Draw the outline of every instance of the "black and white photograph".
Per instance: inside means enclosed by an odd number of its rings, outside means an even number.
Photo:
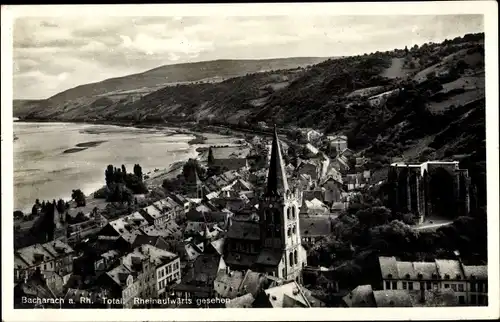
[[[397,3],[386,3],[386,11],[369,10],[371,3],[361,4],[364,11],[335,9],[337,4],[317,3],[310,6],[329,8],[307,12],[308,4],[289,4],[299,12],[272,11],[273,4],[238,4],[234,11],[202,5],[190,10],[188,5],[160,5],[142,15],[143,4],[116,15],[122,5],[86,6],[10,6],[10,40],[4,38],[4,7],[2,11],[2,51],[8,46],[12,56],[2,59],[2,85],[7,77],[10,93],[2,86],[2,180],[2,222],[3,253],[9,253],[9,261],[2,261],[12,302],[7,307],[13,320],[20,309],[57,309],[53,315],[69,309],[73,320],[89,309],[105,309],[108,318],[124,309],[163,314],[200,309],[190,319],[206,319],[205,313],[239,309],[243,318],[256,319],[253,309],[305,308],[355,313],[357,308],[446,308],[450,314],[465,307],[498,308],[498,33],[485,27],[497,21],[498,6],[492,1],[464,1],[464,5],[488,8],[490,14],[469,11],[445,13],[446,2],[425,11],[397,9]],[[307,310],[293,310],[305,318],[314,316]]]

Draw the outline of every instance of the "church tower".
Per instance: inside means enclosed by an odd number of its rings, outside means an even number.
[[[197,198],[199,199],[203,198],[203,194],[202,183],[198,175],[197,171],[195,167],[193,167],[193,168],[189,170],[187,180],[186,187],[187,185],[188,191],[187,196],[191,198]]]
[[[282,151],[277,132],[275,126],[273,140],[271,150],[271,154],[266,188],[260,206],[260,225],[262,249],[266,251],[270,254],[274,254],[281,259],[280,263],[273,273],[278,277],[287,280],[292,280],[301,281],[302,269],[306,264],[306,256],[305,251],[301,244],[300,230],[299,225],[299,206],[298,189],[289,187],[287,180],[285,166],[282,155]]]

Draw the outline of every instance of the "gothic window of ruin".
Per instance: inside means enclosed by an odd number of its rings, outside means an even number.
[[[417,177],[416,173],[412,173],[409,180],[410,190],[410,199],[411,197],[410,203],[411,211],[413,212],[417,211],[418,207],[417,190],[418,189],[417,184]]]
[[[292,230],[293,234],[296,234],[296,226],[294,225]]]
[[[287,209],[287,219],[290,219],[291,217],[291,209],[289,206]]]
[[[291,232],[292,232],[291,228],[288,228],[287,232],[287,236],[290,237],[291,236]]]
[[[397,203],[400,210],[401,211],[408,211],[408,209],[410,205],[407,204],[408,200],[408,170],[407,168],[403,168],[400,172],[398,176],[398,185],[397,183],[398,193],[397,192],[398,198]]]
[[[296,210],[295,206],[293,206],[291,207],[292,211],[292,218],[295,219],[296,217]]]
[[[444,216],[449,218],[453,218],[457,216],[456,210],[456,203],[454,179],[448,171],[441,167],[439,167],[433,171],[429,176],[429,199],[432,211],[432,215]]]
[[[290,266],[293,266],[294,265],[293,258],[293,254],[291,251],[289,254],[289,262]]]
[[[296,249],[294,252],[294,262],[297,263],[298,263],[298,254]]]
[[[279,210],[275,209],[274,212],[273,216],[273,220],[275,224],[280,224],[281,222],[281,212]]]
[[[265,212],[265,221],[268,225],[269,224],[273,221],[272,220],[273,213],[271,209],[267,209]]]

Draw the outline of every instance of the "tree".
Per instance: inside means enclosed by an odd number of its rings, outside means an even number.
[[[112,164],[108,165],[106,170],[105,171],[105,179],[107,187],[111,187],[114,182],[114,169]]]
[[[56,208],[59,213],[64,213],[66,209],[64,201],[61,199],[59,199],[57,203]]]
[[[108,195],[107,200],[109,202],[114,202],[127,203],[131,204],[133,201],[133,195],[131,191],[126,187],[123,185],[116,185],[110,194]]]
[[[35,203],[32,208],[31,215],[32,216],[34,217],[38,215],[38,209],[39,209],[37,204]]]
[[[129,189],[130,189],[133,194],[143,194],[148,192],[148,190],[145,184],[142,180],[140,180],[138,176],[134,174],[126,174],[124,178],[125,184],[125,186]]]
[[[86,198],[84,194],[80,189],[75,189],[77,190],[72,190],[72,196],[71,194],[72,199],[76,202],[78,208],[79,207],[84,207],[86,204]]]
[[[123,174],[127,174],[125,165],[122,164],[121,169]]]
[[[137,176],[140,181],[143,181],[143,175],[141,166],[139,164],[135,164],[134,167],[133,171],[136,176]]]

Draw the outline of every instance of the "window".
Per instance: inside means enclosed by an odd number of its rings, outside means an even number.
[[[449,284],[444,284],[445,289],[446,288],[449,288],[450,287]]]
[[[291,232],[292,232],[291,228],[288,228],[287,232],[287,236],[291,237],[289,236],[291,236]]]
[[[397,290],[397,282],[392,282],[392,289]]]
[[[294,263],[298,263],[298,254],[296,249],[294,252]]]
[[[404,290],[408,289],[407,288],[407,282],[402,282],[403,291]]]
[[[433,289],[436,290],[439,288],[438,283],[434,282],[433,285]]]
[[[476,292],[476,284],[477,283],[473,282],[471,284],[471,292]]]
[[[465,297],[463,296],[459,296],[459,304],[463,305],[464,303],[465,305]]]
[[[286,276],[285,275],[285,268],[283,268],[282,271],[282,277]]]
[[[459,284],[458,287],[458,291],[463,292],[464,290],[464,285],[463,284]]]
[[[478,288],[477,286],[477,292],[483,292],[483,284],[482,282],[478,282],[477,284]]]
[[[451,287],[453,291],[457,291],[457,285],[455,284],[451,284]]]
[[[291,251],[289,254],[289,262],[290,266],[293,266],[294,265],[293,260],[293,254]]]
[[[289,207],[287,210],[287,219],[290,219],[291,217],[291,210]]]
[[[470,300],[471,303],[469,304],[477,304],[477,299],[476,295],[471,295]]]
[[[391,285],[389,281],[385,281],[385,289],[390,290],[391,289]]]
[[[427,281],[426,284],[426,288],[427,290],[431,290],[432,288],[432,283],[429,281]]]
[[[409,287],[408,288],[409,290],[413,290],[414,289],[413,286],[414,283],[413,282],[409,282],[408,285]]]
[[[167,274],[170,274],[172,270],[172,268],[169,264],[167,267]]]

